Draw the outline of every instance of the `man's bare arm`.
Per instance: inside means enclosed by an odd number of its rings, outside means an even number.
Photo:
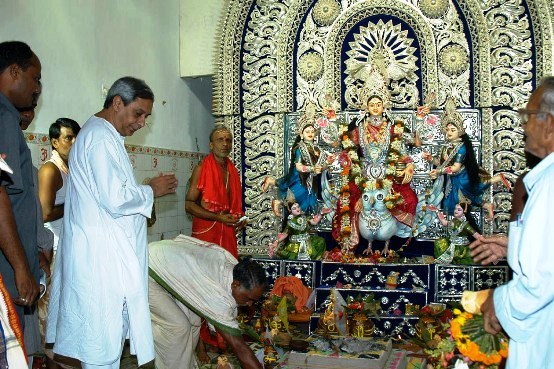
[[[258,360],[253,352],[241,336],[234,336],[224,332],[218,331],[220,333],[236,355],[240,362],[243,369],[259,369],[263,368],[262,364]]]
[[[16,224],[14,219],[10,200],[4,186],[0,186],[0,223],[0,249],[14,270],[16,285],[20,297],[14,301],[22,305],[31,305],[34,301],[38,294],[39,290],[38,284],[30,270],[27,258],[17,232]]]
[[[55,205],[56,193],[63,185],[63,180],[59,170],[53,163],[47,162],[38,170],[38,180],[39,184],[38,187],[39,191],[38,193],[43,212],[42,216],[44,222],[50,222],[62,218],[64,214],[64,204]]]

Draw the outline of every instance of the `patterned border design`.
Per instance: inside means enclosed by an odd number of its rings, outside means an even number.
[[[185,151],[154,147],[147,146],[129,145],[126,144],[125,146],[127,153],[132,154],[161,155],[160,156],[185,158],[200,159],[208,155],[204,153]],[[49,145],[50,143],[49,137],[47,134],[35,133],[25,133],[24,136],[28,144]]]
[[[420,12],[411,6],[398,2],[391,2],[384,0],[371,0],[356,5],[350,8],[337,19],[329,33],[327,40],[327,46],[325,50],[325,90],[331,93],[335,98],[341,95],[341,78],[343,78],[341,60],[341,51],[346,34],[351,30],[353,26],[365,18],[385,12],[404,20],[412,26],[419,40],[424,42],[420,43],[421,49],[420,54],[424,56],[425,60],[421,63],[422,68],[421,75],[423,77],[423,93],[425,95],[431,91],[438,91],[437,72],[437,64],[436,53],[430,50],[436,50],[436,45],[433,38],[433,33],[429,25],[422,16],[415,16]]]
[[[250,2],[238,0],[226,0],[227,6],[226,12],[223,12],[219,23],[220,27],[218,31],[219,37],[219,47],[215,49],[216,54],[215,59],[217,67],[213,82],[213,99],[212,103],[214,115],[218,116],[223,115],[235,115],[240,114],[240,101],[241,99],[239,90],[241,63],[239,59],[241,55],[242,40],[247,17],[250,13]]]
[[[50,145],[50,142],[49,135],[45,134],[37,133],[30,133],[24,132],[24,136],[27,143],[30,144],[46,145]]]

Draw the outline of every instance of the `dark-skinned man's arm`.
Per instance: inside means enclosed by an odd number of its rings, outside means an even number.
[[[262,369],[263,367],[261,363],[258,360],[253,352],[241,336],[235,336],[225,332],[217,331],[222,335],[226,342],[231,348],[236,355],[241,364],[243,369]]]
[[[0,220],[0,248],[13,269],[15,277],[16,287],[19,293],[19,297],[14,300],[17,304],[30,306],[35,300],[39,291],[39,287],[37,282],[31,272],[25,252],[18,235],[10,201],[8,195],[4,186],[0,186]]]

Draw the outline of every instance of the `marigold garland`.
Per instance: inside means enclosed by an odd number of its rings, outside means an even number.
[[[413,342],[425,349],[425,353],[429,355],[429,363],[432,368],[455,368],[462,362],[465,368],[478,369],[484,368],[497,369],[508,356],[508,339],[502,334],[492,335],[485,332],[484,327],[484,319],[482,315],[474,315],[457,309],[453,309],[454,319],[451,312],[447,320],[443,319],[450,310],[447,309],[440,313],[433,313],[425,306],[420,312],[420,319],[416,326],[416,337]]]
[[[455,309],[453,313],[457,316],[451,321],[452,336],[460,353],[475,362],[479,362],[489,366],[492,365],[498,365],[508,354],[508,339],[502,334],[492,335],[484,331],[484,319],[482,315],[475,315]]]

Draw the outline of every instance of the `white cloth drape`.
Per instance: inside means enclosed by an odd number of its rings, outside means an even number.
[[[195,349],[199,339],[201,316],[219,329],[234,334],[241,334],[236,320],[237,306],[231,292],[232,273],[237,261],[229,252],[217,245],[186,236],[181,235],[173,240],[154,242],[149,245],[149,258],[150,276],[149,298],[156,354],[156,368],[161,369],[188,369],[196,366]]]
[[[180,235],[173,240],[167,240],[154,242],[149,245],[149,263],[150,273],[159,284],[170,289],[179,295],[186,305],[193,309],[197,314],[205,318],[220,329],[231,332],[240,330],[236,319],[237,311],[236,302],[231,294],[232,272],[237,261],[230,253],[219,246],[187,236]]]

